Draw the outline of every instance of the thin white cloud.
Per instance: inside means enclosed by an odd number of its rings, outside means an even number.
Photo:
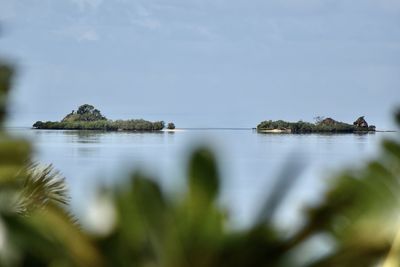
[[[84,31],[78,34],[77,39],[77,40],[81,42],[84,41],[98,41],[99,39],[99,37],[96,31],[90,29],[85,31]]]
[[[65,28],[60,30],[56,32],[56,35],[62,36],[63,37],[72,38],[79,42],[92,42],[100,40],[100,36],[96,30],[90,27],[86,26],[73,26],[71,27]]]
[[[136,12],[139,16],[143,17],[147,17],[151,15],[151,13],[148,9],[141,5],[137,4],[135,7]]]
[[[102,4],[103,0],[70,0],[77,5],[80,11],[85,11],[87,8],[91,9],[95,9],[99,7]]]
[[[161,23],[156,19],[148,18],[133,18],[132,20],[131,18],[131,23],[135,25],[141,26],[145,28],[153,30],[157,29],[161,27]]]
[[[152,30],[153,30],[157,29],[161,27],[161,23],[152,13],[150,9],[139,3],[135,3],[133,6],[129,6],[127,7],[129,16],[129,20],[132,24]]]
[[[283,6],[292,8],[305,9],[317,9],[322,7],[330,2],[331,1],[313,0],[279,0],[277,3]]]

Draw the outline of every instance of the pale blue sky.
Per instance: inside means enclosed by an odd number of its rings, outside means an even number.
[[[5,0],[0,0],[0,22],[3,28],[0,40],[0,55],[15,61],[19,70],[13,101],[12,125],[28,125],[37,120],[57,120],[80,104],[92,103],[112,119],[142,117],[146,119],[173,121],[180,127],[253,127],[263,119],[312,120],[315,115],[331,116],[339,120],[352,122],[358,115],[365,115],[367,120],[381,128],[391,128],[391,113],[400,100],[400,0],[394,0],[269,0],[241,1],[228,0]]]

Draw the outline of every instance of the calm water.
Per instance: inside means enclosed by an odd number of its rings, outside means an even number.
[[[304,164],[300,171],[296,171],[298,178],[284,203],[284,207],[278,217],[289,224],[301,213],[301,209],[308,203],[314,203],[320,198],[328,177],[338,169],[344,166],[354,167],[363,163],[366,159],[374,157],[379,151],[379,144],[382,138],[397,135],[393,133],[379,133],[363,135],[290,135],[258,134],[251,130],[186,130],[173,133],[142,133],[59,131],[35,130],[24,128],[9,129],[16,135],[22,135],[32,140],[35,146],[35,158],[40,162],[53,164],[67,179],[72,198],[72,210],[79,215],[84,214],[85,205],[99,186],[124,182],[131,171],[140,169],[153,176],[161,182],[165,190],[172,194],[178,194],[184,190],[187,155],[198,145],[206,145],[216,152],[223,180],[221,203],[227,206],[236,224],[243,225],[249,223],[256,213],[281,171],[288,162],[292,164]]]

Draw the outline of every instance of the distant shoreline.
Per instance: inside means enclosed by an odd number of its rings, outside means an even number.
[[[159,131],[117,131],[95,130],[89,130],[67,129],[38,129],[31,126],[5,126],[5,129],[12,131],[25,130],[48,131],[74,131],[78,132],[82,131],[105,132],[110,132],[140,133],[178,133],[190,131],[205,131],[209,132],[216,131],[249,131],[267,135],[268,134],[274,135],[275,134],[289,134],[285,133],[272,132],[264,131],[266,132],[259,131],[255,128],[250,128],[248,127],[244,128],[222,127],[217,128],[215,127],[187,127],[177,128],[172,130],[168,129],[164,129]],[[371,133],[396,133],[400,132],[399,130],[377,130]],[[342,134],[344,133],[302,133],[305,134]],[[369,134],[367,132],[361,132],[361,134]],[[360,134],[356,132],[352,134]],[[345,133],[346,135],[350,133]]]
[[[187,127],[172,129],[164,129],[157,131],[145,131],[129,130],[111,131],[99,129],[40,129],[29,126],[10,126],[4,128],[9,129],[26,129],[42,131],[40,130],[68,131],[91,131],[114,132],[174,132],[197,131],[253,131],[261,133],[285,133],[281,130],[276,131],[272,130],[263,130],[259,131],[255,128],[239,128],[225,127],[227,128],[221,127]],[[393,133],[400,132],[399,130],[376,130],[370,133]],[[356,131],[352,133],[365,133],[369,131],[360,131],[358,132]],[[313,132],[312,135],[319,132]],[[325,132],[320,132],[323,133]]]

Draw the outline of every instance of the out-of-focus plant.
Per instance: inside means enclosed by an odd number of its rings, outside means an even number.
[[[60,205],[65,207],[69,205],[69,197],[65,179],[59,172],[54,169],[52,165],[44,166],[37,164],[31,164],[26,167],[27,169],[23,171],[27,174],[24,178],[22,190],[20,192],[16,197],[17,202],[16,208],[19,213],[23,215],[28,215],[34,210],[43,208],[50,204]]]
[[[59,204],[65,204],[64,188],[59,184],[51,185],[46,189],[42,187],[54,174],[50,169],[38,176],[25,167],[30,158],[30,147],[27,142],[9,137],[1,127],[0,150],[0,265],[7,266],[115,266],[162,267],[247,266],[379,266],[390,267],[399,266],[400,246],[399,230],[400,184],[400,146],[398,141],[388,140],[383,143],[381,155],[361,168],[345,171],[333,178],[323,200],[306,210],[304,225],[289,235],[285,233],[271,220],[280,208],[297,170],[296,165],[288,165],[276,185],[267,196],[259,217],[250,227],[243,229],[232,229],[227,212],[218,202],[220,187],[220,177],[214,155],[208,149],[202,148],[195,150],[189,161],[187,176],[187,191],[178,197],[165,194],[155,180],[135,173],[127,185],[102,192],[92,208],[95,215],[86,230],[79,229],[70,219],[67,212]],[[0,118],[4,119],[7,93],[10,87],[11,68],[0,64]],[[313,238],[323,235],[331,242],[328,252],[320,254],[316,248],[304,254],[304,249]],[[23,216],[19,213],[6,208],[7,199],[23,195],[22,210],[29,208],[28,216]],[[40,181],[44,182],[24,187],[23,181]],[[27,180],[28,175],[34,175],[35,179]]]
[[[63,181],[58,179],[58,174],[50,167],[42,169],[35,165],[29,165],[31,153],[31,145],[26,141],[9,136],[3,129],[3,124],[6,113],[7,96],[11,86],[13,70],[10,66],[0,62],[0,266],[42,266],[46,265],[63,266],[99,266],[101,262],[98,253],[72,220],[68,212],[60,205],[67,202]]]
[[[400,205],[400,145],[394,141],[384,141],[382,156],[360,169],[346,171],[332,179],[332,183],[323,200],[317,205],[307,210],[305,224],[297,231],[289,236],[282,234],[278,227],[272,224],[273,211],[280,208],[280,204],[285,197],[286,187],[290,186],[291,170],[281,178],[287,180],[272,189],[284,195],[274,194],[268,200],[262,213],[270,215],[262,216],[249,229],[233,230],[229,227],[229,218],[216,201],[219,190],[219,177],[216,164],[212,154],[208,150],[200,149],[194,153],[189,165],[188,178],[188,190],[185,196],[178,200],[163,194],[157,183],[138,175],[134,176],[130,188],[125,188],[117,192],[113,201],[117,222],[113,230],[98,240],[100,248],[106,256],[107,265],[130,266],[175,266],[299,266],[298,258],[302,258],[302,266],[378,266],[384,263],[388,266],[399,266],[400,242],[393,239],[400,229],[399,211]],[[299,255],[308,242],[321,234],[330,240],[330,251],[319,256],[317,247],[314,253],[309,251],[309,258]],[[286,166],[290,169],[295,166]]]

